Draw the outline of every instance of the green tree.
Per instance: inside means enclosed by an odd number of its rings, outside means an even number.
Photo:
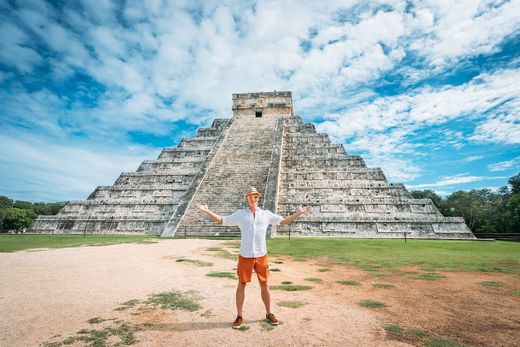
[[[34,212],[38,215],[54,215],[58,213],[59,211],[65,204],[64,202],[58,202],[56,203],[35,203],[33,204],[33,208]]]
[[[520,232],[520,194],[512,194],[509,198],[506,204],[506,210],[504,214],[504,219],[507,225],[508,232]]]
[[[465,191],[456,191],[446,198],[446,203],[451,215],[463,217],[467,225],[474,232],[479,233],[484,233],[495,232],[496,230],[494,221],[496,220],[496,214],[499,203],[498,195],[487,189],[475,189],[467,192]]]
[[[33,209],[33,205],[31,202],[18,200],[14,202],[13,207],[21,209],[31,210]]]
[[[508,183],[511,187],[511,193],[514,194],[520,194],[520,173],[512,177],[508,180]]]
[[[0,209],[5,209],[13,206],[13,200],[5,196],[0,196]]]
[[[37,218],[36,214],[31,210],[26,210],[14,207],[10,207],[5,210],[3,216],[2,222],[2,226],[3,232],[12,231],[20,232],[25,228],[29,227],[32,222]]]

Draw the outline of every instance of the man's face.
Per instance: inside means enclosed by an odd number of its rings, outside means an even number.
[[[253,195],[248,195],[246,198],[247,203],[249,208],[256,208],[258,205],[259,200],[259,196],[255,194],[251,194]]]

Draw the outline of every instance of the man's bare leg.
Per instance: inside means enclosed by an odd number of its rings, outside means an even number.
[[[270,308],[270,293],[267,281],[263,282],[261,281],[259,282],[261,289],[261,296],[265,306],[266,310],[266,314],[271,313]]]
[[[236,292],[236,300],[237,314],[238,316],[242,316],[242,311],[245,298],[245,291],[246,283],[244,283],[238,282],[238,284]]]

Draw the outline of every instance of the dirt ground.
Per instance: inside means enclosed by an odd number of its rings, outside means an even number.
[[[122,244],[109,246],[54,249],[0,254],[0,346],[53,346],[66,341],[80,347],[86,343],[74,338],[93,330],[113,332],[116,328],[133,330],[134,336],[125,342],[139,346],[205,346],[209,345],[234,346],[395,346],[424,345],[427,338],[420,332],[472,346],[520,346],[520,297],[514,296],[512,291],[520,289],[520,274],[508,274],[464,272],[441,273],[444,277],[434,281],[410,278],[406,271],[426,272],[413,268],[400,268],[404,272],[382,275],[347,265],[319,259],[296,261],[286,257],[271,257],[271,274],[270,285],[277,285],[285,281],[314,287],[305,291],[271,291],[273,311],[283,323],[273,329],[264,322],[265,314],[256,278],[247,286],[244,314],[246,330],[238,331],[230,328],[235,316],[235,279],[206,277],[211,271],[234,272],[237,261],[220,256],[211,248],[220,247],[234,254],[237,250],[224,241],[189,240],[162,240],[153,244]],[[130,300],[146,301],[150,294],[172,291],[194,291],[200,298],[201,309],[194,312],[145,307],[141,304],[121,306]],[[387,304],[382,308],[364,308],[358,304],[367,298]],[[300,301],[306,304],[299,308],[280,307],[276,304],[281,301]],[[106,344],[114,344],[121,341],[120,335],[107,333]],[[177,262],[180,258],[210,262],[213,266],[199,266],[189,261]],[[384,327],[395,323],[403,329],[401,333],[387,332]],[[482,281],[502,282],[502,287],[481,286]],[[340,285],[336,280],[355,280],[359,285]],[[393,284],[390,288],[373,288],[374,283]],[[305,278],[319,278],[322,282],[309,282]],[[94,318],[104,322],[86,322]]]

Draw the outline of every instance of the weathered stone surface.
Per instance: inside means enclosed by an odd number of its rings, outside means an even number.
[[[113,186],[99,186],[86,201],[70,201],[57,216],[40,216],[30,228],[31,232],[54,233],[86,233],[155,234],[165,236],[234,236],[240,234],[238,229],[217,225],[193,206],[196,201],[208,204],[211,209],[223,216],[245,206],[243,194],[250,186],[255,186],[263,195],[260,206],[285,216],[294,212],[302,205],[309,204],[313,206],[312,212],[289,225],[271,229],[272,236],[281,235],[384,238],[435,238],[464,239],[475,238],[460,217],[443,217],[429,199],[414,199],[402,184],[388,183],[381,168],[368,168],[360,156],[347,154],[343,146],[331,143],[327,134],[317,133],[314,124],[305,124],[300,118],[293,115],[291,92],[233,94],[233,117],[229,119],[216,119],[210,128],[200,128],[194,138],[183,139],[176,148],[165,148],[156,160],[145,160],[135,172],[121,174]]]

